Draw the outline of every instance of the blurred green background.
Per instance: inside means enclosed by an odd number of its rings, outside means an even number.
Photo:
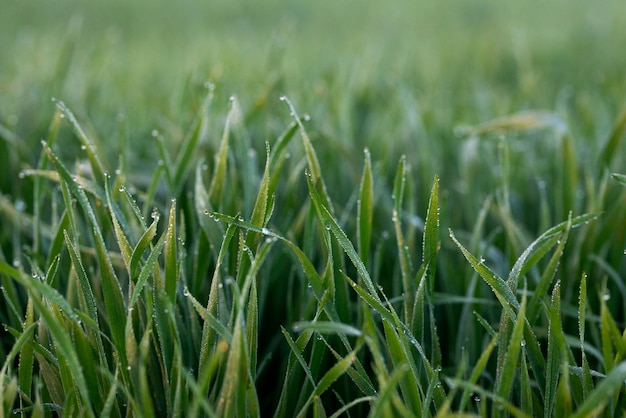
[[[502,2],[467,0],[440,2],[412,1],[210,1],[132,1],[80,2],[74,1],[4,0],[0,12],[0,121],[20,127],[16,130],[28,138],[38,124],[33,121],[51,114],[50,96],[62,99],[80,113],[87,113],[99,126],[120,110],[128,114],[135,127],[154,122],[155,113],[174,117],[180,110],[181,84],[211,80],[225,98],[235,93],[246,106],[268,93],[288,94],[301,109],[314,113],[337,103],[336,98],[370,89],[382,103],[397,99],[398,86],[409,87],[408,92],[427,109],[433,107],[439,115],[454,111],[457,123],[472,123],[523,108],[534,107],[554,108],[559,100],[589,101],[601,95],[602,104],[613,111],[623,103],[625,55],[620,52],[626,40],[626,6],[621,2],[550,1]]]

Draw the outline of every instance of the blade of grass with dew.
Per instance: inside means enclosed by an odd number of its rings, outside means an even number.
[[[626,175],[617,173],[614,173],[610,176],[612,176],[612,178],[622,185],[626,186]]]
[[[532,386],[528,368],[528,364],[526,358],[526,352],[525,347],[522,347],[521,354],[520,379],[520,395],[519,399],[521,410],[530,415],[533,416],[533,401]]]
[[[556,241],[557,246],[548,264],[544,270],[532,296],[529,302],[528,310],[530,319],[534,320],[539,312],[540,306],[540,299],[545,296],[558,268],[568,238],[571,225],[571,215],[569,216],[566,228],[558,238],[560,238]]]
[[[197,153],[199,143],[203,140],[207,133],[209,108],[213,98],[213,93],[214,89],[212,84],[207,84],[207,91],[203,100],[192,123],[191,129],[186,138],[183,144],[174,166],[173,185],[173,195],[178,196],[184,184],[187,175],[191,166],[191,160]]]
[[[555,237],[563,234],[566,230],[569,235],[569,230],[585,224],[598,217],[598,214],[584,214],[560,223],[546,231],[532,243],[528,247],[516,261],[510,273],[507,281],[512,289],[516,288],[520,277],[521,277],[546,254],[553,245],[559,241]]]
[[[435,176],[433,182],[429,200],[428,209],[424,228],[423,243],[423,264],[427,269],[427,286],[429,299],[432,300],[434,293],[434,285],[437,255],[439,248],[439,177]]]
[[[215,164],[211,181],[208,192],[208,202],[214,207],[221,209],[218,205],[223,200],[222,196],[225,190],[227,165],[228,161],[230,131],[236,109],[234,102],[231,102],[231,107],[226,118],[224,129],[218,152],[215,155]]]
[[[584,346],[585,340],[585,327],[586,317],[587,295],[587,276],[584,272],[581,278],[581,282],[579,288],[579,299],[578,320],[579,336],[581,347],[582,382],[583,392],[582,396],[583,400],[586,400],[593,389],[593,382],[589,364]]]
[[[27,302],[25,321],[23,325],[23,329],[22,334],[27,334],[26,339],[22,346],[20,343],[19,354],[18,377],[20,392],[26,395],[26,397],[31,398],[32,396],[32,387],[34,359],[34,333],[32,331],[32,327],[35,323],[34,316],[34,309],[32,301]],[[20,406],[25,407],[23,397],[20,397]],[[2,404],[0,401],[0,407]]]
[[[604,409],[616,390],[619,390],[623,385],[626,378],[626,362],[622,362],[615,366],[599,384],[594,389],[586,400],[575,412],[572,416],[572,418],[580,418],[599,415]]]
[[[165,263],[164,267],[165,271],[165,277],[164,290],[167,295],[172,306],[175,304],[176,296],[176,291],[178,283],[179,261],[178,263],[176,220],[176,200],[172,200],[169,214],[165,245]]]
[[[113,201],[108,181],[105,181],[105,191],[110,217],[112,222],[116,240],[129,275],[131,275],[131,269],[133,248],[132,248],[124,231],[123,230],[113,209]]]
[[[566,344],[562,334],[560,310],[560,282],[557,282],[552,293],[552,299],[551,304],[548,309],[549,313],[548,346],[546,366],[546,387],[544,391],[544,417],[551,417],[555,412],[554,407],[556,402],[559,379],[559,374],[561,367],[562,357],[563,345]]]
[[[377,291],[362,260],[359,257],[353,245],[345,233],[340,227],[330,211],[322,202],[311,177],[307,175],[307,181],[309,188],[310,197],[316,209],[320,221],[324,227],[330,230],[338,241],[344,251],[349,257],[371,295],[376,299],[380,301]]]
[[[95,181],[104,181],[104,175],[105,171],[98,155],[100,154],[86,134],[69,108],[61,101],[57,101],[56,105],[66,117],[78,138],[81,143],[81,147],[85,150],[93,173]]]
[[[357,231],[358,251],[360,258],[365,261],[369,260],[369,253],[371,241],[374,197],[373,182],[371,164],[371,156],[367,147],[364,152],[365,156],[364,166],[359,189],[359,197],[357,205],[357,221],[358,227]]]
[[[425,313],[424,301],[426,292],[427,270],[426,266],[422,265],[416,276],[415,281],[417,285],[413,309],[413,316],[410,323],[410,328],[416,339],[420,344],[424,344],[425,330],[424,311]]]
[[[213,207],[209,199],[209,194],[204,185],[202,178],[202,164],[199,162],[196,168],[196,173],[194,193],[194,200],[196,213],[198,218],[198,222],[214,252],[218,253],[225,232],[221,225],[211,214],[213,211]]]
[[[218,301],[218,295],[221,272],[220,270],[228,251],[228,247],[236,231],[234,226],[229,225],[223,240],[217,259],[212,279],[211,286],[206,308],[207,313],[211,315],[217,319]],[[203,328],[198,369],[202,373],[209,364],[209,359],[211,351],[215,349],[217,344],[216,335],[217,329],[213,327],[209,321],[205,321]]]
[[[35,177],[33,184],[33,251],[35,254],[39,253],[41,245],[41,222],[42,224],[41,214],[43,202],[43,179],[40,177]],[[45,140],[51,147],[57,139],[61,119],[61,111],[58,107],[55,112],[48,128],[48,132]],[[49,161],[44,154],[41,154],[37,165],[37,169],[42,171],[47,169],[47,166]]]
[[[266,141],[266,162],[264,172],[251,216],[250,222],[256,226],[265,227],[267,209],[268,207],[270,175],[270,152],[269,143]],[[246,238],[247,246],[255,251],[263,234],[254,233],[248,235]]]
[[[326,185],[321,174],[321,170],[317,156],[305,128],[292,103],[286,96],[281,96],[280,100],[285,102],[289,108],[292,116],[298,125],[306,155],[307,157],[308,167],[313,185],[318,189],[323,203],[329,210],[331,214],[334,212],[330,198],[328,194]]]
[[[524,336],[525,317],[527,302],[525,293],[512,329],[510,339],[507,343],[506,353],[502,367],[500,371],[496,389],[496,394],[503,399],[509,399],[513,385],[517,368],[519,363],[519,356],[522,345],[526,345],[523,340]],[[498,408],[494,405],[494,416],[499,416]]]
[[[158,212],[154,211],[153,214],[153,221],[143,234],[133,249],[130,261],[130,275],[131,279],[135,280],[138,274],[138,270],[140,267],[140,263],[147,248],[151,246],[153,240],[156,235],[159,218]]]
[[[394,206],[392,216],[396,238],[396,243],[400,266],[404,298],[404,317],[407,323],[412,316],[412,310],[414,303],[414,295],[413,284],[410,279],[412,272],[412,268],[408,252],[401,226],[401,217],[405,186],[407,179],[407,172],[406,159],[403,155],[400,160],[394,181],[392,198],[394,201]]]
[[[450,237],[460,250],[471,265],[492,289],[503,308],[511,320],[515,321],[517,316],[513,310],[514,307],[517,311],[520,306],[513,292],[506,282],[502,279],[494,272],[485,265],[483,259],[479,260],[475,257],[467,250],[462,245],[456,238],[452,230],[449,230]]]
[[[605,283],[603,292],[600,298],[600,323],[601,345],[603,361],[604,371],[607,375],[611,371],[614,365],[615,353],[613,342],[613,337],[616,336],[619,338],[619,331],[617,331],[617,327],[608,307],[606,301],[607,290]]]

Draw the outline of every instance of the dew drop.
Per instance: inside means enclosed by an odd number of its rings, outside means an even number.
[[[183,290],[183,294],[186,298],[187,297],[191,294],[190,293],[188,289],[186,285]]]
[[[19,212],[23,212],[26,208],[26,204],[23,200],[19,199],[15,201],[15,209]]]
[[[120,186],[118,190],[119,190],[120,193],[122,193],[126,190],[124,186]]]
[[[606,292],[602,297],[603,300],[606,301],[610,300],[611,296],[609,292]]]
[[[270,230],[268,228],[264,227],[263,227],[261,231],[262,233],[262,234],[266,235],[270,235]]]
[[[21,264],[19,259],[15,258],[12,263],[13,267],[18,268],[19,268]]]
[[[286,101],[287,99],[287,97],[283,95],[282,94],[279,98],[280,101]]]
[[[83,150],[83,151],[87,149],[87,146],[85,145],[81,145],[81,150]]]
[[[58,116],[62,119],[66,118],[65,117],[65,115],[66,114],[62,113]]]
[[[151,132],[151,136],[155,138],[158,137],[159,133],[159,131],[155,129],[154,128]]]
[[[20,179],[24,179],[26,176],[27,175],[23,172],[20,172],[18,175],[18,176]]]

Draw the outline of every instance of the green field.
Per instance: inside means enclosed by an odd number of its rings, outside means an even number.
[[[159,1],[55,2],[5,0],[0,7],[0,354],[0,416],[183,417],[206,416],[344,417],[511,416],[622,416],[626,410],[626,143],[626,7],[619,1],[489,2],[485,0],[415,1]]]

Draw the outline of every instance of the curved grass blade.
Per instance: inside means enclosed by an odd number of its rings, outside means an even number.
[[[307,181],[311,198],[314,205],[320,221],[323,226],[331,231],[344,251],[348,256],[357,270],[366,287],[370,293],[376,300],[380,301],[377,291],[363,262],[360,258],[353,245],[345,233],[340,227],[330,211],[323,203],[314,185],[311,176],[307,176]]]
[[[449,230],[450,236],[453,241],[459,248],[474,269],[492,289],[496,297],[511,320],[512,321],[516,321],[516,315],[513,309],[518,310],[520,306],[513,292],[506,282],[484,264],[484,260],[480,260],[475,257],[466,249],[462,245],[456,238],[452,230]]]
[[[105,176],[104,175],[105,171],[99,157],[98,156],[99,154],[91,140],[88,137],[73,114],[62,101],[58,101],[56,105],[63,113],[72,126],[86,153],[96,181],[101,182],[105,180]]]
[[[572,416],[572,418],[582,418],[592,416],[598,416],[600,413],[606,406],[617,389],[622,388],[626,379],[626,362],[622,362],[613,368],[601,382],[597,386],[582,405],[580,406]]]

